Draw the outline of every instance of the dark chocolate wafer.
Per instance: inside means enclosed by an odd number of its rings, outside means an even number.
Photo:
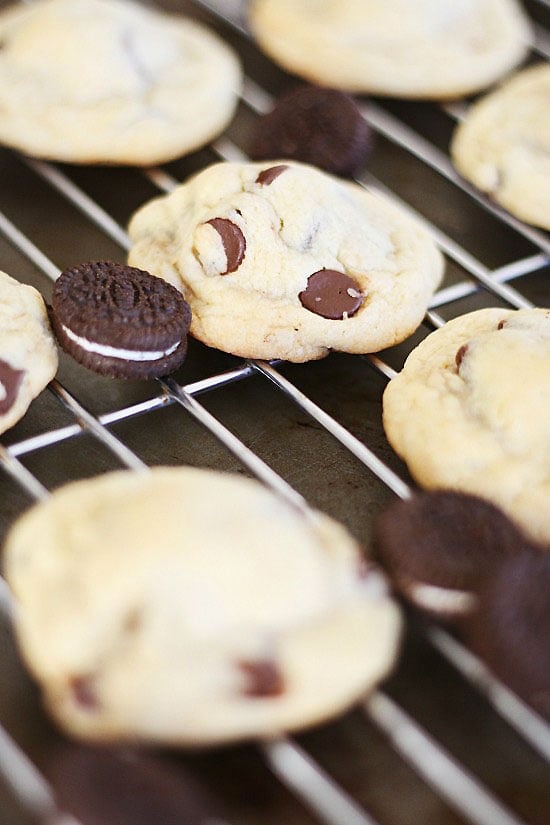
[[[501,510],[489,502],[471,495],[443,490],[417,493],[409,500],[395,502],[380,515],[375,525],[374,542],[376,553],[405,597],[427,612],[447,617],[464,614],[472,610],[476,604],[478,591],[488,577],[492,577],[506,559],[515,557],[523,551],[535,551],[526,537],[507,517]]]
[[[178,368],[185,358],[191,311],[180,292],[173,286],[143,270],[112,262],[101,261],[80,264],[63,272],[55,284],[50,312],[52,326],[62,348],[83,365],[101,374],[121,378],[150,378],[167,374]]]
[[[505,561],[494,576],[486,581],[480,592],[478,606],[469,619],[466,628],[468,644],[511,689],[523,697],[543,715],[550,719],[550,611],[548,597],[550,589],[550,554],[547,548],[538,552],[525,552]]]
[[[311,164],[337,175],[352,176],[365,162],[372,148],[373,138],[371,129],[362,116],[354,100],[350,95],[338,90],[310,85],[302,85],[279,97],[272,111],[259,120],[250,153],[251,157],[256,160],[287,158]]]

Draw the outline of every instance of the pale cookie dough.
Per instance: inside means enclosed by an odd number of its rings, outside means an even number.
[[[449,488],[478,495],[498,505],[535,540],[550,545],[550,309],[511,310],[491,308],[476,311],[449,321],[444,327],[431,334],[410,353],[401,372],[389,382],[383,397],[383,422],[389,441],[421,484],[430,488]]]
[[[35,156],[80,163],[156,164],[171,159],[200,147],[219,134],[233,116],[241,83],[241,66],[232,49],[202,25],[184,17],[166,15],[130,0],[41,0],[28,4],[20,3],[0,13],[0,141]]]
[[[149,473],[118,472],[67,485],[25,514],[12,529],[5,545],[5,571],[16,600],[16,629],[25,660],[43,688],[47,705],[62,726],[79,737],[101,740],[139,740],[174,745],[202,745],[274,735],[318,722],[345,710],[386,674],[394,661],[401,618],[380,574],[363,565],[358,545],[343,526],[319,512],[300,512],[257,483],[238,476],[194,468],[155,468]]]
[[[260,46],[277,62],[288,70],[313,82],[352,91],[411,98],[452,98],[466,95],[490,85],[519,63],[527,52],[531,29],[528,19],[516,0],[352,0],[255,0],[250,11],[250,26]]]
[[[473,105],[453,136],[451,152],[455,167],[469,180],[516,216],[529,223],[550,230],[550,63],[534,66],[519,73],[490,94]]]
[[[38,291],[30,286],[19,283],[4,272],[0,272],[0,434],[10,428],[24,415],[32,401],[56,374],[58,363],[57,348],[50,327],[44,302]]]
[[[402,212],[354,183],[344,182],[314,168],[287,160],[248,164],[224,163],[211,166],[169,194],[149,202],[134,215],[128,230],[133,242],[129,262],[167,280],[182,290],[192,310],[191,334],[205,343],[240,356],[301,362],[326,356],[331,349],[355,353],[374,352],[404,339],[420,324],[432,294],[442,276],[442,257],[425,231]]]

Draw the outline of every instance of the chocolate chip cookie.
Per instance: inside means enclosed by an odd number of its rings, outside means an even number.
[[[77,736],[98,740],[127,740],[193,746],[270,736],[318,722],[344,711],[386,674],[394,661],[400,624],[399,613],[379,573],[364,571],[357,543],[342,526],[321,513],[298,511],[255,481],[197,468],[156,468],[147,473],[118,472],[67,485],[23,515],[10,532],[5,548],[5,571],[17,601],[16,630],[24,658],[42,687],[47,705],[64,729]]]
[[[338,179],[312,167],[284,160],[267,163],[223,163],[209,167],[169,194],[147,203],[133,217],[128,230],[133,244],[128,261],[162,277],[181,289],[192,310],[191,334],[207,344],[244,357],[287,360],[301,362],[326,356],[332,349],[355,353],[374,352],[404,339],[419,325],[443,271],[442,256],[424,230],[406,215],[356,184]]]
[[[488,308],[455,318],[423,340],[410,354],[401,372],[389,382],[383,397],[383,422],[389,441],[421,484],[430,488],[438,487],[456,489],[486,498],[502,508],[535,541],[550,545],[550,316],[550,309],[516,309]]]
[[[25,414],[31,402],[44,388],[55,375],[58,367],[58,356],[54,338],[51,331],[45,304],[39,292],[30,286],[22,284],[0,271],[0,433],[10,428]]]
[[[517,0],[423,0],[417,3],[406,0],[308,0],[254,0],[250,8],[250,26],[261,48],[284,68],[312,82],[345,90],[400,97],[444,99],[466,95],[489,86],[518,64],[527,53],[532,31],[526,15]]]
[[[241,83],[241,68],[234,51],[206,27],[182,16],[170,15],[131,0],[45,0],[29,4],[19,3],[0,12],[0,141],[31,155],[70,162],[148,165],[165,161],[197,149],[219,134],[233,116]]]
[[[545,63],[533,66],[517,74],[496,90],[474,104],[456,131],[451,144],[452,158],[457,168],[464,176],[498,203],[526,222],[550,230],[550,65]]]

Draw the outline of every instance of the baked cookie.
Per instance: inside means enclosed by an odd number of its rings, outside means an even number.
[[[451,488],[478,495],[498,505],[537,542],[550,544],[550,369],[550,309],[511,310],[490,307],[450,320],[444,327],[431,334],[410,353],[401,372],[389,382],[383,397],[383,420],[388,439],[396,451],[407,463],[412,474],[425,487]]]
[[[169,16],[130,0],[41,0],[28,4],[20,3],[0,13],[0,141],[35,156],[77,163],[110,163],[143,165],[163,162],[194,150],[220,134],[233,115],[241,82],[240,64],[232,49],[202,25],[180,16]]]
[[[339,90],[303,84],[280,96],[271,111],[257,121],[250,156],[255,160],[268,160],[275,157],[284,157],[311,164],[331,173],[344,176],[352,176],[364,165],[373,145],[373,133],[352,97]]]
[[[56,281],[52,295],[50,314],[53,329],[62,348],[83,365],[103,375],[121,378],[149,378],[162,376],[174,371],[183,363],[187,350],[187,333],[190,321],[190,309],[179,291],[163,280],[144,271],[113,262],[100,261],[80,264],[63,272]]]
[[[155,468],[149,473],[117,472],[67,485],[25,514],[10,531],[5,548],[5,573],[17,600],[16,629],[25,660],[43,687],[47,705],[62,726],[75,735],[98,740],[140,740],[175,745],[203,745],[272,735],[318,722],[347,708],[387,672],[395,657],[400,617],[379,573],[363,569],[358,545],[341,525],[320,513],[303,514],[256,482],[241,477],[194,468]]]
[[[550,612],[548,604],[548,595],[550,587],[550,554],[524,552],[505,561],[492,579],[487,579],[480,591],[478,607],[466,624],[466,638],[469,645],[509,687],[523,697],[540,713],[550,720],[550,647],[547,642],[550,637]]]
[[[515,0],[382,0],[254,0],[250,13],[250,26],[261,48],[284,68],[310,81],[347,90],[399,97],[444,99],[466,95],[490,85],[519,63],[526,54],[531,31],[527,17]]]
[[[477,593],[487,579],[493,577],[505,560],[525,552],[540,552],[501,510],[489,502],[478,497],[446,490],[416,492],[409,500],[397,500],[387,507],[376,520],[373,541],[377,556],[383,563],[397,589],[409,600],[422,610],[448,619],[462,616],[474,610],[477,604]]]
[[[431,296],[442,276],[442,257],[425,231],[394,207],[356,184],[342,181],[311,167],[284,160],[260,164],[220,163],[206,169],[168,195],[152,200],[135,214],[128,229],[132,241],[129,262],[162,277],[182,289],[193,311],[191,334],[207,344],[244,357],[287,360],[301,362],[326,356],[331,349],[359,353],[376,351],[404,339],[420,324]]]
[[[58,367],[58,356],[54,338],[50,329],[46,308],[40,293],[31,286],[19,283],[4,272],[0,272],[0,434],[10,428],[25,414],[31,402],[44,388],[55,375]]]
[[[451,145],[452,160],[460,173],[516,216],[529,223],[550,230],[550,64],[544,63],[523,70],[471,107],[465,119],[456,129]]]

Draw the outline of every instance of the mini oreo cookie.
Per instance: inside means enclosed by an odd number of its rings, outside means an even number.
[[[479,605],[466,624],[466,639],[469,645],[499,678],[546,717],[550,719],[550,617],[548,594],[550,587],[550,548],[546,547],[536,552],[524,552],[504,562],[494,577],[486,581],[479,594]]]
[[[504,561],[523,552],[536,551],[525,536],[495,505],[474,496],[444,490],[415,494],[410,500],[393,502],[379,517],[375,525],[374,542],[376,553],[390,574],[396,586],[408,600],[429,613],[448,618],[461,616],[473,610],[477,603],[477,592],[486,580],[494,575]]]
[[[279,97],[272,111],[260,119],[250,153],[253,159],[289,158],[311,164],[334,174],[351,177],[365,162],[372,148],[373,140],[372,132],[351,96],[339,90],[308,85],[302,85]]]
[[[137,379],[157,377],[175,371],[184,361],[187,349],[187,335],[191,318],[191,311],[181,294],[175,287],[145,271],[118,263],[100,261],[81,264],[63,272],[54,286],[50,311],[52,326],[62,348],[80,363],[95,372],[112,377]]]

